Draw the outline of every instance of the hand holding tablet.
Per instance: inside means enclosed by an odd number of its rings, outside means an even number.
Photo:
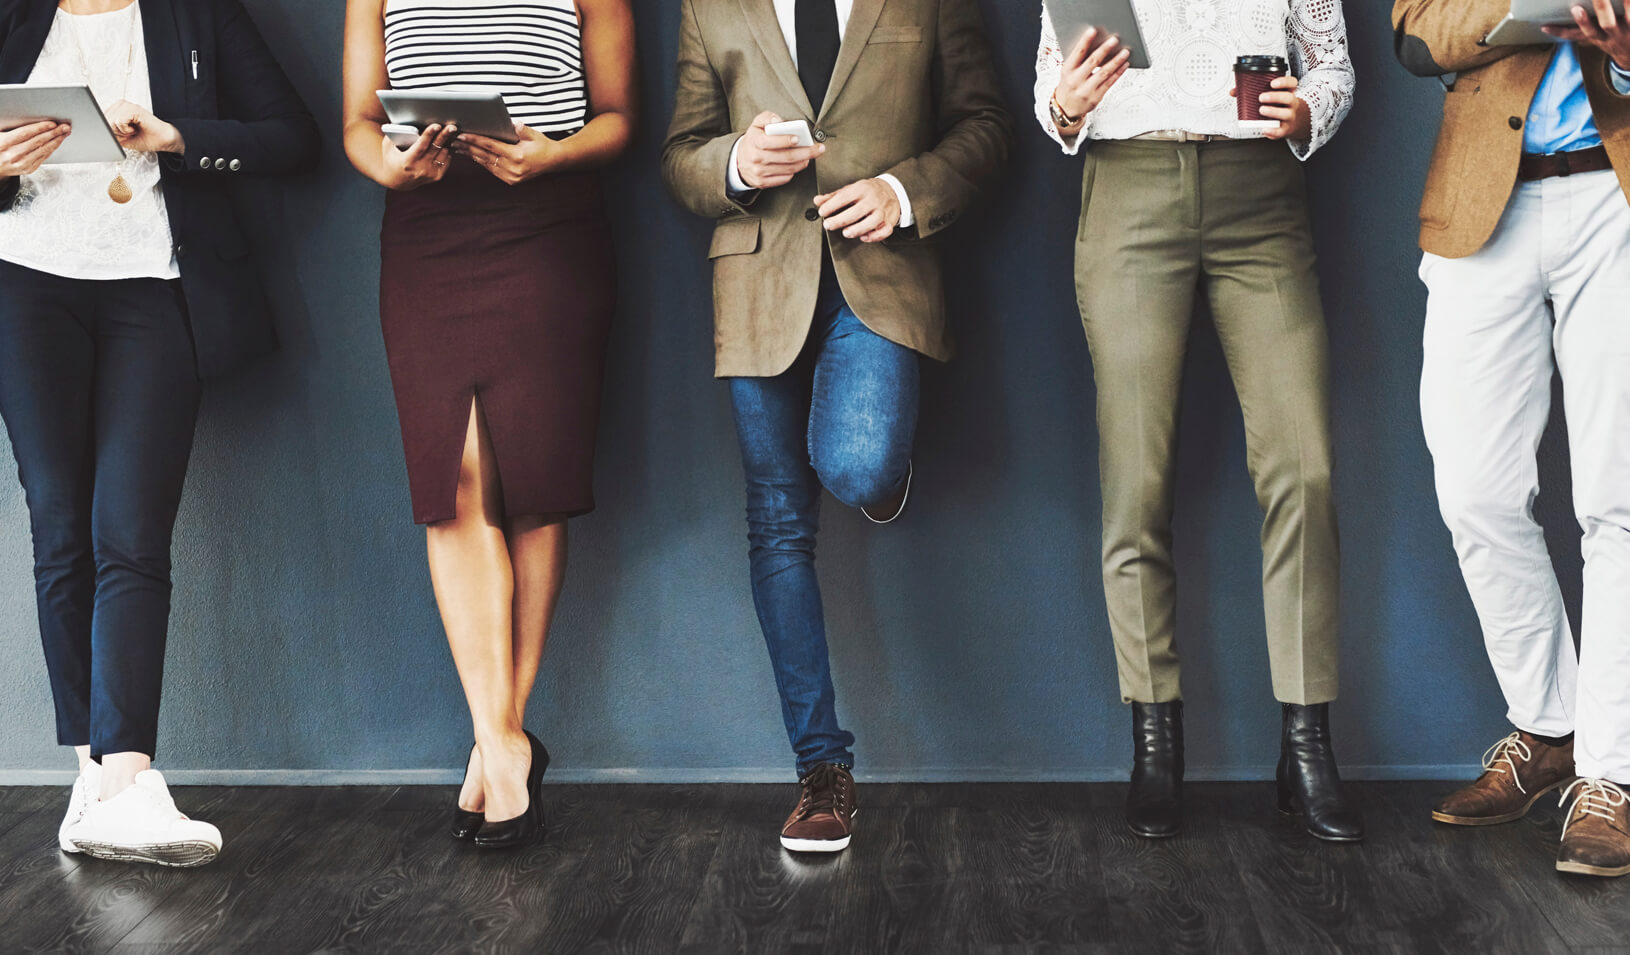
[[[1126,66],[1131,69],[1147,69],[1150,64],[1146,45],[1131,0],[1044,0],[1057,37],[1066,56],[1084,42],[1088,43],[1088,53],[1113,38],[1127,55]]]
[[[423,130],[431,126],[455,126],[462,132],[472,133],[512,144],[521,141],[501,93],[494,91],[422,90],[378,90],[377,96],[391,125]]]
[[[0,169],[8,170],[0,175],[28,174],[44,164],[106,162],[119,162],[125,158],[125,152],[114,135],[105,116],[87,86],[51,86],[20,84],[0,85],[0,130],[8,131],[0,135]],[[61,133],[53,143],[49,135],[53,133]]]

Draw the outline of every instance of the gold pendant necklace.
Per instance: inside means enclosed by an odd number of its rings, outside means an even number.
[[[112,201],[122,205],[130,202],[134,198],[135,192],[122,174],[128,162],[128,156],[118,164],[114,179],[108,184],[107,195]],[[133,11],[127,39],[127,61],[121,91],[121,99],[127,99],[130,77],[133,70],[136,19]],[[82,75],[87,87],[93,85],[90,72],[78,33],[79,28],[75,26],[71,31],[74,46]],[[69,1],[63,0],[69,16],[76,16]]]

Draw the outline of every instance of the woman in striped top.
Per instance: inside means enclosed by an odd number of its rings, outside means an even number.
[[[414,518],[425,525],[433,586],[474,724],[475,741],[453,819],[454,835],[488,849],[529,842],[543,827],[538,791],[549,754],[522,725],[564,574],[567,518],[592,510],[592,463],[613,291],[611,242],[596,170],[624,152],[634,123],[633,23],[627,0],[349,0],[345,44],[345,147],[354,166],[389,190],[381,238],[381,318],[406,455]],[[404,150],[385,138],[377,89],[405,90],[498,90],[517,125],[515,145],[433,124]]]

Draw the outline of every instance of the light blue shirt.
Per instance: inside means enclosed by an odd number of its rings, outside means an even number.
[[[1560,43],[1548,70],[1533,99],[1524,128],[1524,153],[1549,154],[1587,149],[1603,144],[1586,91],[1583,72],[1573,43]],[[1616,84],[1622,78],[1615,75]]]

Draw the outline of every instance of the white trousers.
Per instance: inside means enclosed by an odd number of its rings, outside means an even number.
[[[1549,737],[1574,732],[1577,773],[1630,784],[1630,208],[1613,171],[1604,171],[1519,185],[1489,245],[1470,257],[1452,260],[1426,254],[1419,274],[1429,289],[1421,396],[1425,435],[1434,460],[1437,494],[1514,726]],[[1537,449],[1550,412],[1553,361],[1562,374],[1576,516],[1583,531],[1584,589],[1581,641],[1577,655],[1544,537],[1531,512],[1538,488]]]

